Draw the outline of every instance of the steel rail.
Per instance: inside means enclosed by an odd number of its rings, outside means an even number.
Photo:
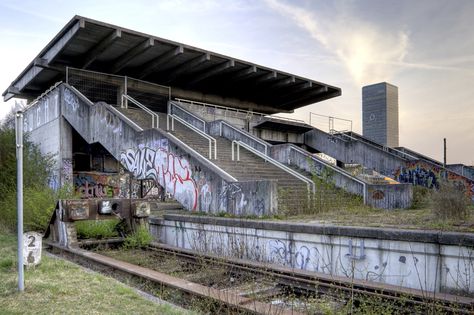
[[[184,292],[191,295],[213,300],[234,309],[253,314],[292,315],[303,315],[296,311],[290,310],[268,303],[263,302],[247,297],[242,296],[236,292],[229,290],[215,288],[206,286],[143,267],[92,252],[77,248],[70,248],[49,242],[44,242],[55,251],[59,251],[62,255],[80,262],[89,266],[98,266],[102,269],[105,267],[115,272],[119,272],[134,276],[146,281],[150,281],[157,284]]]
[[[332,276],[285,267],[243,260],[244,259],[230,259],[208,254],[198,253],[192,251],[158,243],[153,243],[147,248],[153,251],[160,251],[167,254],[171,254],[195,261],[218,264],[236,269],[240,269],[253,274],[257,273],[262,275],[266,275],[278,279],[279,283],[306,290],[320,292],[324,289],[340,292],[354,293],[388,299],[395,301],[406,302],[407,300],[411,303],[428,307],[439,302],[444,310],[457,313],[470,314],[474,311],[474,299],[472,298],[442,293],[427,294],[426,291],[399,287],[399,286],[376,283],[362,280]],[[461,309],[455,307],[457,304]]]

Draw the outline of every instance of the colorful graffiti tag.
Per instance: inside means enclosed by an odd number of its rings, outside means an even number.
[[[165,148],[161,147],[156,150],[146,147],[136,149],[129,149],[121,153],[120,161],[128,171],[132,172],[135,178],[140,179],[152,179],[165,188],[165,190],[188,209],[196,211],[198,199],[198,191],[196,183],[192,178],[192,171],[189,163],[185,158],[179,157],[170,152]]]
[[[120,196],[120,179],[118,175],[113,175],[101,173],[83,172],[81,173],[74,173],[74,182],[75,192],[82,198],[101,198],[106,197],[110,198]]]
[[[407,162],[406,166],[399,169],[394,173],[395,177],[399,182],[422,186],[430,188],[438,188],[441,179],[444,173],[443,168],[437,166],[423,161],[415,161],[413,162]],[[448,180],[461,189],[465,191],[474,203],[474,181],[453,172],[447,170],[447,176]]]

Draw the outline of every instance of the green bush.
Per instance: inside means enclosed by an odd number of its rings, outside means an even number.
[[[134,233],[126,237],[123,246],[128,249],[145,247],[149,245],[153,239],[152,235],[151,234],[147,228],[143,226],[140,226]]]
[[[432,212],[436,218],[441,220],[454,219],[464,219],[468,218],[469,214],[469,207],[470,201],[464,190],[456,186],[452,183],[446,182],[442,182],[438,190],[432,192],[431,201],[431,208]]]
[[[119,219],[112,219],[108,220],[97,220],[76,221],[75,224],[76,229],[78,238],[86,239],[91,238],[101,239],[102,238],[117,237],[118,235],[116,228],[117,224],[119,223]]]
[[[44,230],[46,226],[54,207],[56,200],[67,195],[65,188],[55,192],[48,187],[48,180],[54,162],[52,156],[42,155],[39,149],[36,145],[29,141],[27,136],[25,136],[23,153],[24,209],[24,226],[25,230]],[[17,222],[17,190],[16,148],[15,131],[4,126],[0,126],[0,194],[2,198],[0,201],[0,226],[4,229],[15,231]]]

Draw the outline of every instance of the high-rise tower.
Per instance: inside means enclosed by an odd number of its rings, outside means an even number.
[[[363,136],[376,142],[391,147],[395,147],[399,146],[398,102],[398,88],[391,84],[384,82],[362,87],[362,105],[363,127]]]

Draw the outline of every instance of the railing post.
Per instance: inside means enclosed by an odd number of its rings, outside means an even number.
[[[209,160],[213,159],[212,158],[212,142],[209,138],[208,142],[209,140]]]
[[[215,138],[214,141],[214,159],[217,160],[217,144]]]

